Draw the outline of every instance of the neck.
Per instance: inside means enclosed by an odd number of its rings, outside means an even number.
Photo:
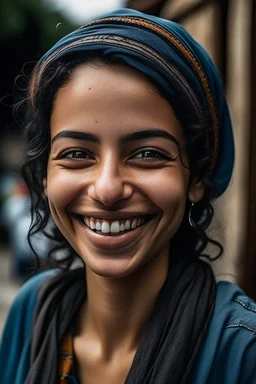
[[[136,349],[142,330],[150,315],[154,306],[156,298],[163,285],[167,275],[168,267],[168,257],[164,255],[152,261],[135,274],[122,278],[117,279],[102,277],[87,269],[86,273],[87,277],[87,301],[81,310],[78,330],[80,335],[84,334],[88,334],[100,343],[104,355],[108,356],[119,350],[130,351]],[[113,345],[115,350],[113,352]]]

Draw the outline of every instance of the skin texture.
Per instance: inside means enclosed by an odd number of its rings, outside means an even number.
[[[53,218],[61,231],[86,264],[88,300],[79,312],[74,346],[77,360],[77,368],[82,383],[123,383],[137,348],[142,329],[150,314],[156,297],[166,278],[170,253],[169,241],[179,227],[183,217],[187,198],[195,202],[204,196],[201,182],[192,182],[188,190],[189,171],[184,165],[188,165],[186,153],[180,157],[177,143],[162,137],[152,137],[124,142],[124,136],[147,130],[162,130],[174,137],[182,149],[184,145],[183,131],[170,106],[144,76],[133,69],[122,65],[98,65],[84,64],[74,69],[67,84],[57,92],[50,123],[52,143],[49,159],[45,189]],[[154,218],[141,228],[136,236],[124,246],[114,247],[110,239],[107,247],[96,245],[90,236],[89,230],[75,215],[109,218],[116,213],[121,217],[127,214],[155,214]],[[98,143],[79,138],[61,137],[61,133],[68,130],[73,132],[86,132],[98,136]]]

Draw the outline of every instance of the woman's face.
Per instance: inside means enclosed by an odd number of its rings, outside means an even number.
[[[178,146],[182,149],[184,145],[183,131],[170,106],[159,94],[145,77],[133,69],[120,64],[95,66],[86,63],[74,69],[67,84],[57,92],[50,123],[52,144],[48,164],[46,190],[51,211],[54,220],[62,233],[91,270],[102,276],[120,277],[130,275],[144,266],[150,261],[169,257],[169,240],[177,230],[183,218],[187,197],[200,197],[195,183],[188,192],[189,171],[181,162]],[[187,159],[184,153],[182,161],[187,165]]]

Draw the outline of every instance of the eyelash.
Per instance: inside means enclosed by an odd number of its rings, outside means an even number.
[[[147,157],[139,156],[137,159],[140,159],[144,161],[155,161],[168,160],[170,161],[175,159],[175,156],[171,156],[163,153],[160,151],[153,148],[145,148],[147,149],[142,149],[137,151],[130,159],[136,159],[136,157],[137,156],[144,153],[149,152],[155,156]],[[80,149],[73,148],[65,151],[60,154],[59,158],[62,159],[67,159],[72,161],[76,161],[93,160],[93,155],[92,155],[87,151]],[[74,157],[70,157],[68,156],[77,153],[82,153],[84,157],[80,157],[81,158]],[[89,156],[89,158],[87,158],[84,156]]]

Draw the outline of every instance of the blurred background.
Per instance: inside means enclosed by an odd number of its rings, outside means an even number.
[[[0,333],[8,309],[19,287],[32,270],[35,262],[26,240],[26,235],[30,224],[29,205],[29,196],[20,174],[20,168],[22,161],[23,143],[19,128],[14,121],[12,108],[16,95],[17,89],[23,89],[20,75],[29,76],[34,64],[51,45],[67,33],[97,16],[122,7],[128,7],[176,21],[184,26],[209,52],[220,71],[225,87],[234,127],[236,150],[236,165],[230,188],[215,204],[216,215],[210,229],[212,236],[220,241],[224,247],[224,255],[213,264],[217,279],[236,281],[251,296],[256,300],[256,128],[256,96],[256,0],[92,0],[9,0],[0,4],[1,83],[0,94],[1,123],[0,150]],[[34,240],[41,258],[47,257],[48,240],[41,234]]]

